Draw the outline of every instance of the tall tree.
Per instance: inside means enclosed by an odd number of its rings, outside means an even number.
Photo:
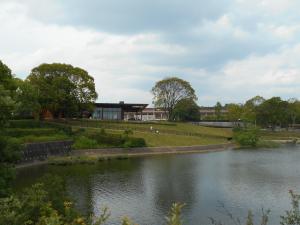
[[[219,120],[221,119],[222,115],[222,109],[223,107],[221,103],[219,102],[217,102],[215,106],[215,111],[216,119]]]
[[[15,172],[13,164],[15,163],[18,158],[18,153],[20,149],[20,145],[14,140],[8,138],[4,136],[4,129],[12,115],[13,111],[15,107],[15,103],[12,98],[13,92],[15,88],[15,82],[10,69],[0,61],[0,197],[6,197],[9,193],[11,185]]]
[[[300,101],[294,98],[288,100],[288,110],[291,124],[294,126],[295,124],[297,124],[295,123],[300,121]]]
[[[197,95],[196,97],[195,91],[191,86],[189,82],[186,81],[176,77],[169,77],[157,82],[153,88],[152,87],[152,92],[154,96],[153,100],[156,107],[161,108],[167,113],[168,119],[170,119],[175,106],[180,101],[184,99],[198,100],[197,99]]]
[[[229,120],[233,122],[238,122],[236,121],[242,120],[243,112],[243,106],[240,104],[236,104],[230,103],[232,104],[227,104],[226,107],[228,111],[228,116],[227,116]]]
[[[80,68],[66,64],[55,63],[51,64],[43,64],[31,70],[31,74],[27,77],[27,81],[38,90],[39,102],[43,110],[48,110],[56,117],[61,115],[66,117],[78,115],[77,113],[92,107],[92,103],[96,100],[97,96],[93,77],[88,74],[88,72]]]
[[[262,97],[260,96],[256,96],[246,101],[243,108],[244,108],[243,119],[246,121],[254,123],[256,127],[257,119],[257,108],[266,100]]]
[[[175,106],[175,107],[171,116],[172,120],[183,121],[198,121],[200,120],[200,116],[199,107],[194,100],[190,99],[182,99],[182,100],[178,102]]]
[[[264,126],[269,126],[273,129],[277,126],[283,127],[287,127],[288,123],[289,116],[288,113],[288,103],[287,101],[283,101],[280,97],[273,97],[263,102],[257,109],[257,119],[260,124]]]
[[[15,91],[17,87],[16,82],[15,84],[14,76],[12,74],[11,69],[0,60],[0,83],[3,87],[5,89],[12,92]],[[10,93],[12,94],[14,93]]]
[[[17,103],[16,112],[19,117],[24,118],[30,118],[34,117],[35,119],[39,119],[39,115],[41,110],[41,106],[39,102],[38,95],[39,93],[37,89],[27,81],[18,80],[18,87],[16,91],[16,96],[15,98]]]

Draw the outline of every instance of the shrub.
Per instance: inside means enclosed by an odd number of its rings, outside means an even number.
[[[91,139],[92,139],[96,140],[98,144],[103,145],[113,146],[118,147],[122,147],[125,141],[122,137],[121,135],[115,134],[104,134],[100,132],[96,133],[90,134],[87,136]]]
[[[244,128],[246,129],[236,128],[238,129],[234,129],[234,133],[233,137],[235,141],[239,144],[244,147],[256,147],[259,140],[259,133],[258,129],[254,128]]]
[[[84,136],[80,136],[80,137],[76,139],[74,145],[73,143],[73,148],[78,149],[90,149],[97,148],[98,146],[98,145],[97,141]]]
[[[146,145],[146,143],[144,139],[142,138],[138,138],[131,137],[127,138],[127,139],[123,145],[123,147],[127,148],[138,147],[145,147]]]

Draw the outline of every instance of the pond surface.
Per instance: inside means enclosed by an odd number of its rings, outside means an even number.
[[[108,161],[99,163],[95,165],[55,166],[40,166],[23,169],[18,171],[16,187],[20,188],[30,184],[45,173],[59,174],[66,180],[68,192],[76,200],[78,208],[84,213],[93,212],[97,214],[103,206],[109,206],[111,214],[110,224],[119,224],[122,216],[127,215],[140,225],[165,224],[164,218],[173,202],[187,203],[183,211],[183,219],[185,225],[204,224],[210,224],[209,217],[220,219],[228,224],[232,224],[222,211],[220,205],[224,204],[227,210],[243,220],[246,216],[248,209],[252,209],[257,219],[261,214],[261,208],[271,209],[270,224],[279,224],[279,215],[283,215],[284,211],[290,207],[290,202],[288,190],[292,189],[300,194],[300,146],[285,146],[278,149],[258,150],[232,150],[203,154],[171,155]]]

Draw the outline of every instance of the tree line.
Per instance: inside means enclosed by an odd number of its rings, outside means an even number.
[[[14,76],[8,66],[7,66],[0,61],[0,91],[5,98],[5,107],[1,107],[1,110],[9,110],[1,115],[9,115],[15,118],[29,118],[33,117],[39,119],[41,115],[48,112],[55,118],[60,117],[78,117],[86,110],[92,109],[94,101],[96,100],[98,96],[95,90],[94,78],[83,69],[71,65],[58,63],[46,64],[42,64],[32,69],[26,79],[22,80]],[[8,112],[13,108],[13,116]]]

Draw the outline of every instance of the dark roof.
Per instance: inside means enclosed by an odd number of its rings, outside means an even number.
[[[147,104],[141,104],[129,103],[125,103],[119,102],[121,103],[95,103],[96,107],[111,108],[122,108],[123,111],[128,112],[135,112],[140,111],[144,109],[149,105]]]

